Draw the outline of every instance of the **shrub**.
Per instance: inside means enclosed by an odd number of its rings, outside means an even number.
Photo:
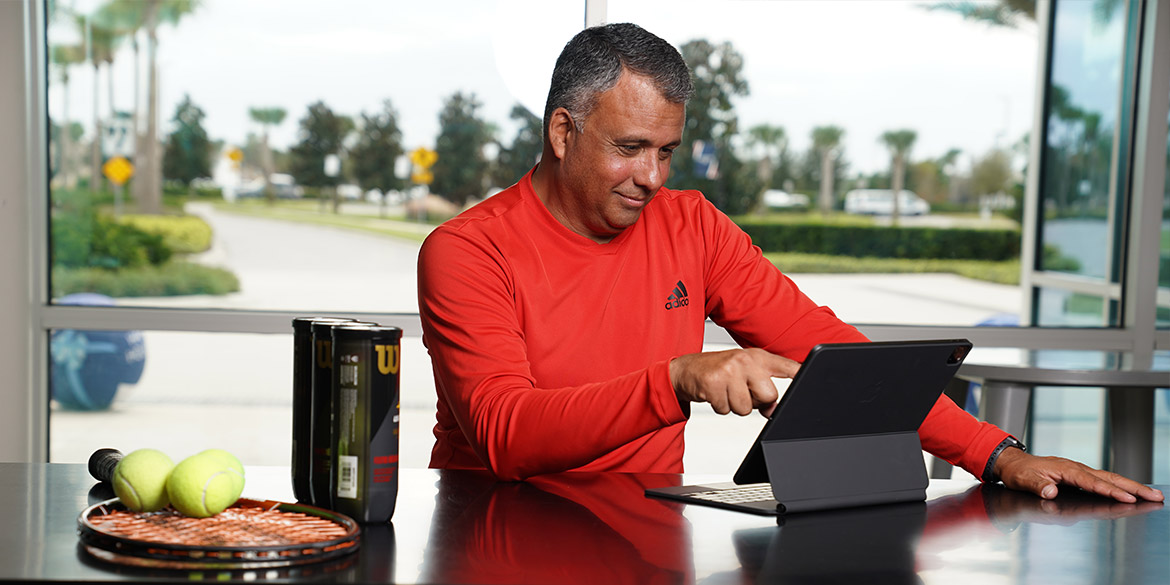
[[[891,227],[856,225],[832,225],[812,223],[755,224],[746,222],[739,225],[751,236],[753,242],[766,252],[787,252],[861,257],[902,258],[969,259],[999,261],[1015,259],[1019,256],[1020,232],[1016,230],[993,230],[954,228],[912,227]]]
[[[119,219],[121,223],[132,226],[144,232],[162,237],[167,246],[177,253],[188,254],[202,252],[210,248],[212,237],[212,230],[206,222],[197,216],[185,215],[181,216],[161,215],[126,215]]]
[[[133,226],[119,223],[108,217],[88,209],[82,209],[70,212],[64,211],[55,212],[51,220],[52,242],[52,265],[75,268],[92,267],[111,269],[140,267],[163,264],[171,258],[173,252],[164,242],[162,236],[145,232]]]
[[[59,297],[78,292],[93,292],[115,297],[168,296],[204,294],[217,295],[239,291],[239,281],[233,273],[223,269],[180,261],[174,261],[161,266],[148,266],[113,271],[91,267],[74,269],[59,267],[53,268],[51,285],[53,297]]]

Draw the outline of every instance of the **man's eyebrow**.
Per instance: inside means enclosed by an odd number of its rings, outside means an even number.
[[[646,147],[654,144],[650,139],[633,136],[628,137],[619,137],[614,139],[615,143],[626,145],[636,145]],[[662,146],[671,148],[678,147],[681,143],[681,138],[664,145]]]

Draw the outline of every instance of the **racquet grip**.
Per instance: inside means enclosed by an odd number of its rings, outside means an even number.
[[[90,457],[88,463],[88,469],[90,474],[96,479],[101,482],[110,482],[113,476],[115,468],[119,461],[123,458],[123,454],[118,450],[110,448],[102,448],[94,452]]]

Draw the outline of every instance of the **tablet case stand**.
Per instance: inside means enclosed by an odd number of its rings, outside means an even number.
[[[774,497],[780,505],[777,513],[786,513],[907,501],[925,500],[925,490],[929,482],[917,432],[909,431],[884,434],[762,441],[762,448]]]

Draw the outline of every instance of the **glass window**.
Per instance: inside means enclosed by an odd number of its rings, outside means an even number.
[[[353,0],[324,11],[316,0],[264,3],[203,0],[186,11],[148,14],[139,0],[48,2],[51,299],[54,304],[255,311],[414,313],[417,245],[434,225],[528,171],[539,151],[539,120],[554,58],[583,22],[583,2],[441,0],[415,4]],[[808,294],[853,324],[1012,325],[1021,323],[1020,250],[1023,185],[1034,98],[1038,31],[1034,13],[1007,2],[996,23],[983,22],[950,3],[641,1],[605,2],[607,22],[635,21],[677,45],[725,106],[693,111],[668,187],[698,187],[733,217]],[[291,340],[288,336],[181,332],[92,332],[52,330],[52,460],[81,461],[98,441],[129,449],[138,441],[224,440],[259,450],[249,463],[284,465],[288,455]],[[1043,270],[1109,281],[1118,263],[1107,219],[1120,212],[1110,197],[1111,142],[1118,133],[1121,72],[1125,67],[1126,2],[1104,3],[1101,11],[1071,1],[1059,4],[1052,82],[1061,86],[1061,110],[1051,109],[1044,154],[1049,170],[1044,189]],[[404,461],[421,467],[429,458],[434,398],[426,352],[415,338],[405,353],[403,409],[420,408],[417,418],[404,411]],[[1108,294],[1041,286],[1037,307],[1040,325],[1113,324],[1118,302]],[[1168,177],[1162,242],[1160,323],[1168,317],[1170,182]],[[732,437],[728,418],[698,415],[690,435]],[[149,409],[168,434],[137,433],[124,414]],[[241,410],[255,423],[225,433],[214,413]],[[862,234],[835,238],[853,248],[807,248],[821,234]],[[688,453],[687,470],[702,472],[716,458]]]
[[[1122,95],[1131,91],[1126,65],[1135,42],[1127,33],[1131,31],[1129,4],[1122,1],[1099,6],[1087,3],[1069,2],[1055,4],[1051,66],[1046,107],[1046,133],[1041,171],[1037,269],[1051,273],[1072,275],[1105,285],[1120,281],[1125,204],[1123,176],[1129,159],[1127,140],[1130,111]],[[1036,323],[1045,326],[1116,326],[1120,313],[1118,289],[1045,286],[1037,290]]]
[[[1023,300],[1019,285],[1020,203],[1035,88],[1038,30],[1032,12],[1014,12],[996,26],[952,9],[911,2],[639,2],[615,0],[608,3],[607,20],[640,24],[678,46],[692,67],[702,99],[690,103],[683,148],[676,151],[669,187],[699,189],[748,231],[755,242],[815,300],[852,323],[926,325],[1017,324]],[[890,195],[895,188],[906,191],[897,201]]]
[[[1046,251],[1040,262],[1042,269],[1104,279],[1111,278],[1112,254],[1116,253],[1110,230],[1113,150],[1116,134],[1120,132],[1121,96],[1126,45],[1126,3],[1118,2],[1102,5],[1078,2],[1057,4],[1048,105],[1047,139],[1044,151],[1044,178],[1041,189],[1044,218],[1041,235]]]
[[[548,77],[560,46],[583,24],[583,4],[448,0],[411,4],[363,0],[324,9],[314,0],[267,3],[212,0],[196,3],[150,3],[133,0],[52,1],[48,39],[51,60],[48,103],[51,120],[52,299],[80,292],[104,294],[121,306],[202,307],[270,310],[416,312],[414,269],[419,243],[432,226],[526,173],[539,155],[539,124]]]
[[[455,0],[410,4],[365,0],[324,7],[314,0],[272,3],[207,0],[150,17],[139,0],[50,1],[48,106],[50,117],[51,296],[53,304],[337,313],[416,313],[415,266],[419,243],[432,226],[529,170],[539,150],[539,124],[549,74],[560,46],[583,25],[584,4]],[[83,462],[96,447],[159,447],[176,457],[213,445],[236,451],[249,464],[287,465],[290,451],[292,327],[287,335],[150,331],[51,331],[50,460]],[[430,363],[419,338],[404,339],[402,464],[425,468],[433,440],[434,394]],[[438,156],[428,167],[409,156],[420,149]]]
[[[292,379],[293,345],[290,323],[290,335],[276,335],[147,331],[95,331],[55,330],[51,332],[51,411],[50,462],[85,462],[96,448],[109,447],[127,452],[139,448],[156,448],[177,459],[211,448],[229,449],[248,465],[289,465],[292,439]],[[404,466],[423,468],[429,463],[435,402],[429,359],[419,337],[405,337],[402,341],[400,455]]]

